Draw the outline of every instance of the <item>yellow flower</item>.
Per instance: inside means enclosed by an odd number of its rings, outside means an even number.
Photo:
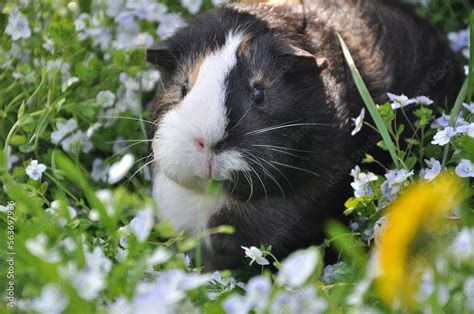
[[[381,273],[377,280],[378,290],[383,300],[390,306],[401,303],[409,307],[413,304],[413,297],[417,290],[418,284],[417,270],[426,259],[429,252],[428,246],[444,226],[449,226],[446,216],[462,202],[466,195],[463,182],[451,172],[446,172],[431,182],[420,182],[404,191],[392,204],[389,209],[387,225],[380,237],[378,252],[378,263]]]

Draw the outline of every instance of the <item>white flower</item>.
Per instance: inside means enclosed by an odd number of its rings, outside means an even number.
[[[134,41],[134,46],[139,49],[146,49],[150,47],[153,43],[154,41],[153,36],[146,32],[144,32],[137,35]]]
[[[21,16],[19,11],[17,8],[13,8],[10,13],[7,25],[5,29],[5,33],[11,36],[12,40],[15,41],[21,38],[29,38],[31,35],[31,31],[28,24],[28,20],[25,17]]]
[[[454,129],[451,127],[446,127],[445,129],[441,130],[440,130],[436,133],[432,142],[430,143],[435,144],[442,146],[443,146],[449,143],[451,138],[455,135]]]
[[[144,242],[148,237],[154,224],[154,220],[153,213],[151,208],[147,208],[139,213],[136,217],[131,220],[130,225],[130,230],[136,237],[139,242]]]
[[[474,103],[469,104],[465,103],[464,103],[461,105],[471,113],[474,113]]]
[[[108,306],[107,313],[110,314],[131,314],[132,312],[132,307],[129,301],[123,297],[120,297],[116,299],[114,303],[112,303]]]
[[[104,108],[107,108],[112,107],[115,101],[115,94],[108,90],[102,90],[97,94],[96,99],[97,104],[98,104]]]
[[[18,156],[12,154],[12,149],[10,145],[8,145],[7,148],[7,170],[11,170],[13,166],[13,164],[17,162],[19,160]]]
[[[106,182],[109,169],[109,165],[105,164],[104,163],[102,159],[98,158],[95,158],[93,162],[92,167],[91,176],[95,181],[100,182]]]
[[[214,7],[215,6],[219,6],[223,4],[229,3],[231,1],[229,0],[211,0],[211,1]]]
[[[465,226],[458,234],[452,243],[450,251],[453,256],[461,260],[466,260],[474,257],[474,229],[470,229]]]
[[[197,14],[199,11],[202,5],[202,0],[180,0],[182,6],[186,8],[191,14]]]
[[[101,273],[106,273],[110,272],[112,266],[112,262],[106,257],[105,256],[101,248],[102,247],[96,247],[93,251],[92,253],[86,252],[85,253],[85,257],[87,268],[90,270],[97,271]]]
[[[45,314],[58,314],[63,312],[66,308],[69,302],[67,295],[63,293],[62,289],[57,284],[49,283],[43,287],[41,291],[41,295],[37,298],[31,301],[31,309],[37,312]]]
[[[391,93],[387,93],[387,95],[392,103],[391,105],[394,110],[396,109],[405,107],[415,102],[415,100],[411,99],[410,99],[406,96],[402,94],[403,95],[396,95]]]
[[[414,101],[415,103],[420,104],[429,105],[433,104],[433,99],[432,101],[429,97],[423,96],[419,96],[414,99]]]
[[[87,301],[95,299],[98,295],[106,286],[105,278],[104,274],[99,272],[95,270],[87,271],[82,271],[77,274],[74,279],[73,284],[77,291],[80,297]]]
[[[418,294],[416,297],[417,301],[421,303],[425,302],[434,292],[435,290],[435,285],[433,275],[431,271],[425,270],[423,273],[419,288]]]
[[[67,4],[67,8],[72,12],[77,12],[79,7],[78,6],[77,2],[72,1]]]
[[[49,263],[56,263],[60,261],[60,257],[59,253],[55,250],[47,248],[48,239],[46,235],[41,233],[36,238],[32,239],[28,239],[25,241],[25,245],[28,250],[31,254],[40,258]]]
[[[147,263],[152,266],[162,264],[168,261],[172,256],[172,255],[169,251],[162,247],[158,247],[152,254],[152,255],[147,258]]]
[[[202,275],[185,273],[181,270],[177,269],[172,269],[160,273],[158,279],[151,283],[141,283],[137,285],[133,299],[134,311],[136,313],[174,313],[178,302],[185,298],[185,291],[193,290],[208,283],[211,279],[210,274]]]
[[[160,78],[160,72],[152,69],[144,72],[141,75],[141,86],[144,91],[151,91],[154,87],[156,83]]]
[[[36,181],[40,179],[41,179],[43,173],[46,169],[46,166],[43,164],[38,164],[38,161],[36,160],[32,160],[30,164],[26,169],[26,173],[31,179]]]
[[[109,216],[113,216],[115,211],[115,210],[112,191],[108,189],[100,189],[102,190],[97,190],[95,194],[100,201],[104,206]]]
[[[120,181],[127,173],[133,165],[135,159],[133,155],[129,153],[125,155],[124,155],[121,160],[111,165],[109,169],[108,181],[110,184],[114,184]]]
[[[353,136],[358,133],[361,129],[362,128],[365,116],[365,108],[362,108],[362,109],[358,117],[357,117],[354,119],[353,117],[352,120],[354,123],[355,127],[351,134]]]
[[[117,250],[115,256],[116,260],[120,262],[124,262],[128,256],[129,253],[127,249],[122,249],[121,247],[117,247]]]
[[[474,138],[474,123],[469,123],[471,124],[465,124],[460,126],[455,129],[455,133],[458,134],[467,134],[469,137]]]
[[[246,256],[251,259],[249,265],[252,265],[254,261],[255,262],[260,265],[268,265],[269,261],[264,257],[263,258],[263,253],[256,247],[255,246],[251,246],[250,248],[242,246],[240,247],[245,250],[245,254]]]
[[[185,25],[184,21],[178,13],[170,13],[162,16],[158,27],[156,33],[161,39],[164,39],[171,36],[177,29]]]
[[[460,51],[465,48],[468,47],[469,43],[469,28],[456,32],[451,32],[448,34],[448,38],[451,43],[451,48],[456,52]]]
[[[65,226],[66,225],[68,220],[74,219],[77,215],[77,211],[72,207],[68,206],[66,207],[68,214],[65,218],[61,211],[63,206],[62,205],[60,201],[56,200],[52,202],[51,203],[51,207],[46,209],[45,211],[53,217],[57,218],[58,219],[61,226]]]
[[[438,176],[441,171],[441,165],[439,161],[434,159],[435,158],[430,158],[430,160],[425,160],[426,164],[431,168],[425,170],[425,172],[423,178],[426,180],[431,181],[436,177]]]
[[[234,294],[229,297],[225,299],[225,300],[222,304],[222,306],[224,310],[227,314],[246,314],[250,312],[251,307],[248,302],[248,300],[243,296]]]
[[[365,196],[366,195],[371,196],[373,195],[373,191],[370,185],[370,182],[375,181],[379,178],[376,175],[371,172],[364,173],[362,172],[361,171],[359,166],[356,166],[355,168],[351,170],[351,174],[354,178],[354,182],[351,183],[352,188],[353,186],[354,191],[354,195],[357,197]]]
[[[182,260],[183,263],[185,267],[189,268],[191,265],[191,260],[189,256],[190,255],[182,254],[184,253],[180,253],[176,255],[176,257],[178,260]]]
[[[463,292],[467,299],[468,311],[474,311],[474,276],[469,276],[465,281],[463,287]]]
[[[79,82],[79,78],[75,77],[70,77],[62,84],[61,89],[61,90],[63,93],[72,86],[78,82]]]
[[[267,278],[263,276],[257,276],[250,279],[246,287],[246,294],[247,302],[253,307],[255,307],[260,310],[264,310],[267,306],[272,289],[272,285],[271,281]]]
[[[318,262],[318,256],[317,251],[313,248],[309,248],[305,250],[300,250],[293,253],[282,262],[280,270],[277,276],[276,282],[280,285],[286,284],[291,287],[295,288],[299,287],[305,283],[313,273],[315,269]]]
[[[99,212],[95,209],[92,209],[89,213],[88,217],[89,217],[90,220],[96,222],[94,221],[98,221],[100,220],[100,216]]]
[[[65,239],[60,242],[58,246],[61,248],[63,248],[68,252],[74,252],[74,251],[76,248],[76,244],[72,238],[70,237],[66,237]]]
[[[46,36],[43,36],[44,42],[42,45],[43,48],[49,52],[49,53],[54,54],[55,49],[54,48],[54,43],[51,39]]]
[[[88,134],[85,133],[79,130],[77,130],[78,126],[77,122],[73,117],[65,123],[58,121],[56,124],[57,130],[51,133],[51,142],[56,145],[61,143],[61,146],[65,152],[71,152],[71,147],[74,145],[81,145],[83,153],[88,153],[94,147],[90,141]],[[99,125],[95,124],[93,128],[97,128]],[[89,130],[89,134],[94,130]]]
[[[469,160],[465,159],[461,159],[459,163],[456,167],[455,170],[456,174],[460,177],[474,177],[474,164]]]
[[[106,15],[109,17],[114,17],[119,13],[121,12],[125,3],[125,0],[108,0],[107,2],[107,6]]]
[[[145,14],[145,18],[147,21],[154,22],[160,21],[163,17],[167,11],[168,8],[165,4],[156,2],[153,2],[148,4]]]
[[[64,139],[77,129],[78,125],[76,119],[72,118],[65,123],[58,121],[56,123],[57,131],[53,131],[51,134],[51,142],[56,145]]]
[[[127,111],[125,110],[130,110],[136,114],[138,114],[141,110],[141,105],[139,91],[140,93],[140,86],[138,81],[134,79],[129,77],[126,73],[120,73],[120,80],[122,84],[117,91],[117,97],[118,101],[116,105],[116,109],[120,112]]]
[[[393,169],[395,170],[390,170],[385,174],[386,180],[381,187],[382,192],[389,201],[393,200],[404,185],[408,178],[413,175],[413,170],[409,172],[405,169]]]

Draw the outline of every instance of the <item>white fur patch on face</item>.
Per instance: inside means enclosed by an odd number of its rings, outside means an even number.
[[[227,87],[226,80],[229,73],[235,66],[237,62],[237,50],[243,38],[241,34],[231,33],[227,37],[224,46],[204,57],[200,66],[196,81],[180,105],[163,115],[152,145],[158,168],[172,179],[188,187],[197,178],[208,179],[210,174],[216,180],[230,179],[230,172],[237,170],[248,170],[249,167],[238,151],[227,151],[216,155],[211,149],[197,150],[196,141],[201,141],[209,148],[224,139],[226,127],[228,123],[227,110],[225,104]]]
[[[194,84],[180,104],[163,115],[152,143],[152,147],[155,159],[155,171],[153,186],[153,193],[160,215],[165,219],[171,222],[178,231],[184,229],[195,232],[201,228],[205,228],[210,217],[222,208],[229,201],[228,196],[222,195],[217,196],[207,195],[203,193],[209,177],[218,180],[231,180],[233,171],[251,169],[241,154],[236,150],[228,150],[215,154],[211,147],[225,138],[225,128],[228,123],[227,109],[225,105],[227,88],[226,79],[229,73],[235,66],[237,62],[237,51],[242,39],[242,34],[229,33],[224,46],[203,58]],[[195,145],[200,142],[204,145]]]

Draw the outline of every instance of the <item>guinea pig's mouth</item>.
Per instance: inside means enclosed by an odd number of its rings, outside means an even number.
[[[234,184],[231,180],[222,178],[218,178],[211,176],[207,177],[207,178],[194,175],[189,176],[184,178],[183,177],[179,178],[171,174],[170,175],[165,171],[161,171],[165,176],[177,184],[187,189],[202,193],[210,193],[214,194],[218,191],[221,191],[223,186],[229,186]]]

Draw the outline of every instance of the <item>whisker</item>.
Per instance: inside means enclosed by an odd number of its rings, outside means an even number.
[[[269,145],[259,144],[255,144],[251,146],[259,147],[263,147],[274,148],[286,150],[291,151],[307,153],[318,153],[317,151],[303,150],[296,149],[279,146]]]
[[[241,124],[248,113],[250,111],[251,107],[249,105],[249,107],[242,116],[237,122],[229,131],[229,132],[236,128]]]
[[[275,148],[272,148],[268,147],[268,149],[274,151],[278,152],[282,154],[284,154],[298,158],[300,158],[305,160],[309,160],[309,158],[307,157],[300,156],[292,153]]]
[[[104,115],[100,116],[97,117],[101,118],[107,118],[118,119],[131,120],[143,122],[155,125],[159,125],[156,122],[148,120],[137,118],[131,117],[115,116]]]
[[[243,153],[247,153],[248,154],[254,158],[258,158],[256,159],[254,159],[259,166],[260,164],[260,166],[267,176],[278,186],[282,193],[282,197],[285,198],[285,194],[284,190],[276,178],[272,175],[270,171],[268,171],[258,159],[259,158],[248,151],[243,151]]]
[[[120,149],[120,150],[109,157],[104,161],[108,161],[110,160],[116,156],[120,154],[126,150],[132,147],[142,143],[143,142],[136,142],[134,143],[129,145],[124,148]]]
[[[330,124],[318,123],[296,123],[294,124],[281,125],[279,126],[269,127],[253,131],[247,133],[244,135],[255,135],[271,131],[280,129],[292,127],[307,126],[334,126]]]
[[[266,202],[267,200],[268,202],[268,196],[266,188],[263,182],[263,181],[259,175],[255,170],[249,163],[248,165],[252,170],[255,174],[262,185],[265,195]]]
[[[270,161],[271,163],[276,164],[293,169],[308,173],[317,176],[321,176],[315,172],[311,171],[310,170],[298,167],[286,164],[274,161]]]
[[[124,142],[124,143],[129,142],[150,142],[154,140],[150,139],[131,139],[127,140],[123,139],[124,140],[107,141],[105,141],[105,143],[109,143]]]
[[[137,173],[141,171],[144,168],[158,159],[154,158],[152,160],[146,163],[142,166],[130,176],[127,180],[127,184],[131,182],[131,181]]]

